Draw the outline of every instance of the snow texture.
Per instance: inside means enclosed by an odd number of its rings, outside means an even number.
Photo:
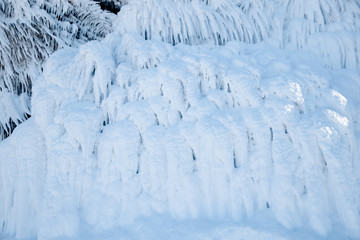
[[[45,62],[43,74],[33,83],[32,117],[19,126],[10,137],[0,143],[0,221],[3,233],[19,238],[53,239],[60,237],[76,237],[84,224],[99,232],[125,225],[133,220],[156,214],[169,215],[176,219],[211,219],[241,222],[251,219],[260,212],[267,213],[283,227],[291,230],[309,228],[319,236],[329,236],[339,224],[346,238],[360,238],[360,125],[360,82],[357,38],[359,5],[352,1],[295,1],[274,1],[278,4],[287,2],[290,10],[285,14],[280,11],[274,21],[241,29],[242,19],[263,19],[251,6],[255,6],[263,14],[274,14],[275,10],[269,2],[255,1],[255,5],[242,1],[132,1],[123,7],[118,16],[119,24],[117,30],[102,41],[89,42],[78,48],[67,48],[56,52]],[[278,33],[274,26],[283,20],[292,25],[295,18],[302,18],[300,26],[307,22],[315,29],[301,30],[305,43],[298,38],[286,37],[276,46]],[[244,234],[253,238],[273,238],[265,232],[255,232],[251,229],[240,228],[218,231],[214,236],[223,237]],[[258,43],[260,33],[240,35],[255,29],[269,29],[268,39]],[[235,19],[221,39],[208,33],[221,32],[230,19]],[[280,36],[297,36],[296,27],[288,27]],[[339,24],[344,33],[324,31]],[[184,19],[183,27],[187,26],[186,34],[180,26],[177,19]],[[26,107],[26,99],[15,103]],[[318,5],[324,18],[319,18],[317,10]],[[325,47],[315,47],[318,40]]]
[[[191,45],[209,43],[217,45],[222,45],[229,41],[236,40],[249,43],[267,42],[276,47],[303,50],[309,50],[322,59],[324,65],[328,68],[337,68],[360,69],[359,33],[360,29],[360,6],[358,1],[352,0],[345,1],[339,0],[301,0],[297,1],[287,0],[270,1],[260,0],[151,0],[144,1],[136,0],[125,1],[118,0],[97,0],[103,9],[109,9],[115,12],[122,10],[113,26],[120,33],[134,32],[140,34],[146,39],[158,39],[174,44],[183,43]],[[78,0],[74,1],[56,0],[37,1],[23,0],[18,1],[10,0],[1,0],[0,5],[0,10],[4,17],[0,18],[0,66],[2,70],[0,74],[0,91],[13,93],[20,95],[25,92],[31,95],[32,82],[39,73],[40,67],[44,59],[55,50],[64,46],[75,46],[87,40],[98,39],[112,31],[110,21],[114,16],[100,11],[99,6],[90,0]],[[25,119],[13,117],[11,123],[16,125]],[[9,122],[0,122],[1,127],[5,129]],[[4,130],[0,138],[5,138]]]
[[[8,100],[4,104],[10,101],[17,101],[18,98],[24,99],[25,94],[29,99],[31,95],[32,82],[40,74],[43,61],[52,53],[56,50],[65,46],[76,46],[89,40],[102,38],[111,31],[110,24],[110,15],[101,11],[99,6],[93,2],[88,0],[78,0],[74,1],[60,0],[0,0],[0,95],[6,95],[8,99],[10,95],[13,100]],[[8,117],[0,119],[0,141],[10,133],[14,127],[24,121],[30,113],[29,107],[16,107],[11,104],[7,104],[6,108],[0,104],[0,112]]]
[[[32,103],[34,116],[8,140],[1,144],[1,162],[1,214],[4,230],[19,237],[32,237],[38,235],[39,239],[75,235],[81,221],[100,229],[108,229],[136,217],[155,213],[168,213],[179,218],[231,218],[237,220],[252,217],[254,213],[268,208],[281,224],[290,229],[308,224],[320,235],[328,235],[334,222],[340,222],[351,235],[360,236],[358,155],[359,143],[354,131],[359,97],[348,99],[346,93],[350,89],[343,89],[336,84],[340,77],[347,80],[347,85],[359,89],[359,76],[343,71],[332,72],[322,67],[309,56],[290,51],[278,50],[265,45],[245,45],[238,42],[231,42],[220,48],[179,45],[174,46],[156,40],[146,41],[136,35],[128,34],[122,37],[113,33],[103,42],[91,42],[78,49],[67,49],[55,53],[44,66],[44,76],[34,84]]]

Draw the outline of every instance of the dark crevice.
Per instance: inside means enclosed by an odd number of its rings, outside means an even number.
[[[25,113],[22,121],[18,120],[17,119],[14,123],[13,119],[10,118],[9,122],[4,127],[0,122],[0,132],[1,132],[0,136],[0,140],[4,139],[10,136],[13,132],[16,127],[22,122],[26,120],[32,116],[26,113]]]
[[[93,0],[99,4],[101,9],[105,11],[108,11],[112,13],[117,14],[120,10],[122,5],[121,2],[119,2],[115,3],[114,1],[98,0]]]
[[[196,161],[196,156],[194,151],[193,148],[191,148],[193,161]]]
[[[233,150],[233,162],[234,168],[238,168],[236,156],[235,150]]]

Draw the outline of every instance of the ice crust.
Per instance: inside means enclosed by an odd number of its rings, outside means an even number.
[[[339,15],[326,15],[306,37],[307,44],[296,47],[288,43],[280,50],[275,37],[255,45],[237,41],[245,39],[228,37],[220,47],[211,43],[213,37],[194,30],[182,40],[174,43],[167,31],[163,38],[151,37],[144,39],[144,28],[137,15],[146,13],[161,18],[160,10],[171,19],[190,8],[198,18],[211,14],[219,25],[211,25],[210,32],[222,27],[230,18],[210,11],[224,8],[237,1],[208,1],[206,11],[198,14],[201,1],[167,1],[163,8],[158,7],[163,1],[130,1],[119,14],[119,28],[102,41],[93,41],[76,48],[67,48],[56,52],[45,62],[43,74],[33,84],[32,117],[18,127],[11,136],[0,143],[0,221],[2,232],[18,238],[52,239],[62,237],[76,237],[84,224],[100,232],[127,224],[134,219],[155,214],[168,214],[177,219],[230,219],[240,222],[251,218],[259,212],[267,212],[287,229],[311,228],[318,236],[328,236],[339,224],[347,237],[360,238],[360,126],[360,83],[358,53],[359,42],[355,37],[358,22],[348,24],[353,27],[345,35],[320,31],[343,17],[342,13],[356,9],[347,9],[345,3],[332,6],[342,6]],[[180,3],[186,4],[183,10],[174,13],[169,11],[174,9]],[[153,28],[146,33],[154,36],[162,30]],[[248,6],[247,15],[255,17],[256,11]],[[264,5],[263,1],[256,1],[259,8]],[[326,36],[326,44],[318,46]],[[261,28],[267,29],[270,25],[265,23]],[[336,50],[344,46],[342,53]],[[232,35],[231,28],[226,34]]]
[[[323,67],[308,54],[276,49],[264,44],[246,45],[239,42],[231,42],[222,47],[178,45],[174,46],[157,40],[146,41],[134,34],[111,34],[102,42],[91,42],[82,46],[79,50],[70,48],[55,53],[44,66],[44,75],[35,83],[32,101],[33,116],[8,139],[1,143],[0,167],[1,171],[0,219],[5,231],[19,238],[36,236],[40,239],[76,235],[82,221],[100,230],[115,227],[137,217],[157,213],[169,213],[176,218],[187,219],[206,218],[210,219],[227,218],[238,220],[252,217],[256,212],[268,209],[284,227],[291,229],[308,225],[319,234],[324,236],[330,232],[334,223],[340,222],[351,236],[359,236],[359,160],[358,124],[353,122],[358,118],[359,95],[348,99],[347,95],[352,88],[359,89],[359,76],[345,70],[333,71]],[[337,81],[346,81],[347,88],[337,85]]]

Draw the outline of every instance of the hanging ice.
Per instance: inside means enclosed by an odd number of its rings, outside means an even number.
[[[0,182],[0,222],[3,232],[19,238],[30,237],[45,239],[76,236],[82,224],[86,224],[100,231],[118,226],[134,218],[154,214],[168,214],[179,219],[230,219],[242,221],[262,212],[272,215],[283,227],[290,229],[309,227],[321,236],[327,236],[339,225],[347,237],[359,238],[360,234],[360,158],[359,125],[360,83],[358,53],[358,19],[359,5],[354,1],[276,1],[272,3],[263,1],[138,1],[132,0],[119,12],[117,30],[102,41],[90,42],[78,48],[68,48],[57,52],[45,63],[43,72],[33,86],[32,117],[18,128],[12,136],[0,143]],[[26,99],[13,103],[26,107]]]

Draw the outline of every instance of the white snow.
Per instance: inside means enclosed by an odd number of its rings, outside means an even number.
[[[331,23],[341,22],[348,11],[358,12],[359,8],[347,9],[351,4],[336,5],[334,0],[324,9],[323,1],[314,1],[323,7],[303,10],[311,1],[304,1],[284,18],[306,14],[306,20],[315,22],[309,30],[299,30],[305,39],[290,40],[282,43],[283,50],[273,44],[280,39],[269,37],[269,41],[251,44],[238,41],[231,28],[227,30],[221,46],[209,44],[217,30],[222,31],[233,15],[239,18],[249,16],[262,18],[251,9],[236,15],[240,9],[233,9],[235,1],[178,1],[140,1],[132,0],[118,15],[118,29],[101,41],[88,42],[79,48],[68,48],[54,53],[44,65],[44,72],[34,83],[32,100],[32,118],[14,130],[14,134],[0,143],[0,220],[4,236],[19,238],[58,239],[176,239],[181,237],[195,239],[235,239],[360,238],[360,125],[360,81],[358,55],[359,42],[354,40],[358,30],[356,19],[346,37],[334,47],[309,48],[308,41],[318,34],[329,43],[343,35],[322,32]],[[182,18],[189,29],[175,41],[170,38],[184,33],[179,22]],[[191,22],[211,16],[205,26]],[[256,27],[264,29],[280,20],[276,17],[273,23]],[[318,20],[319,11],[331,13]],[[256,1],[259,8],[264,5],[263,1]],[[336,53],[337,46],[347,47]],[[293,43],[306,44],[292,48]],[[270,6],[263,14],[273,11]],[[290,25],[288,31],[298,30]],[[149,35],[144,39],[145,29]],[[242,27],[235,25],[234,31]],[[160,26],[157,21],[165,21]]]

